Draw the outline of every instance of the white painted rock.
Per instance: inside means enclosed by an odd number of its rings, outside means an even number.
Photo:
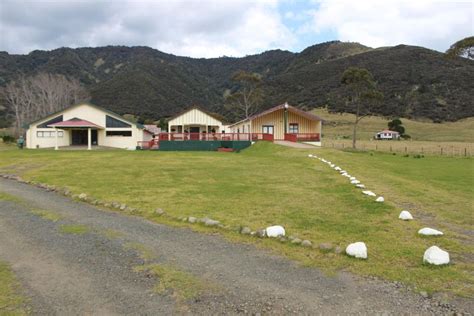
[[[352,179],[351,184],[358,184],[361,182],[358,180],[353,180]]]
[[[440,231],[430,228],[425,227],[425,228],[420,229],[418,232],[418,234],[432,236],[437,236],[442,235],[444,234]]]
[[[327,161],[328,160],[322,159],[322,161],[326,163]]]
[[[364,242],[358,242],[350,244],[349,244],[346,249],[346,254],[350,256],[352,256],[356,258],[367,259],[367,248]]]
[[[367,190],[366,191],[362,191],[363,194],[370,196],[376,196],[376,194],[371,191]]]
[[[311,158],[314,156],[312,154],[308,154],[308,157]]]
[[[352,177],[351,176],[350,174],[345,174],[344,176],[348,178]]]
[[[366,188],[364,184],[357,184],[356,187],[361,188]]]
[[[399,219],[406,220],[413,220],[413,218],[410,212],[409,212],[405,210],[404,210],[400,213],[399,218]]]
[[[338,166],[337,165],[334,169],[337,171],[341,171],[342,169]]]
[[[268,237],[276,237],[285,236],[285,229],[281,226],[277,225],[275,226],[271,226],[266,228],[265,230]]]
[[[350,177],[350,180],[356,180],[356,177]]]
[[[341,175],[342,174],[347,173],[345,170],[340,170]]]
[[[380,196],[376,199],[376,202],[384,202],[384,197]]]
[[[423,262],[435,265],[441,265],[448,264],[450,261],[449,253],[443,250],[436,246],[432,246],[425,251],[423,259]]]

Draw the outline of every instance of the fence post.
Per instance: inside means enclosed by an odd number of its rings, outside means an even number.
[[[392,145],[390,145],[390,152],[392,152]]]
[[[467,154],[467,148],[465,148],[464,151],[464,155],[466,158]]]
[[[443,154],[443,148],[441,146],[440,150],[442,156]]]
[[[422,146],[421,149],[421,153],[424,154],[424,150]]]
[[[378,145],[376,143],[375,150],[378,150]]]
[[[407,146],[405,146],[405,155],[407,152]]]
[[[344,148],[344,143],[342,143],[342,148]]]

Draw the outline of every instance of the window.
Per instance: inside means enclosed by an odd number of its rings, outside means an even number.
[[[131,137],[132,135],[132,131],[106,131],[106,135],[107,137],[112,136],[116,136]]]
[[[262,133],[267,134],[273,134],[274,130],[274,126],[272,125],[263,125],[262,128]]]
[[[37,124],[37,128],[53,128],[47,126],[54,123],[62,122],[63,120],[63,115],[56,117],[52,119],[42,123],[38,125]]]
[[[291,133],[295,134],[299,133],[299,124],[297,123],[290,123],[289,126],[289,133]]]
[[[37,131],[37,138],[51,138],[55,137],[55,132],[53,131]],[[63,131],[58,131],[58,137],[63,137]]]
[[[106,115],[106,127],[114,128],[118,128],[131,127],[131,125],[120,120],[114,118],[110,116]]]

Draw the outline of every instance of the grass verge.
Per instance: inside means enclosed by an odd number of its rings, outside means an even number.
[[[133,250],[137,252],[144,261],[148,261],[154,259],[156,256],[153,251],[144,245],[140,243],[132,242],[128,242],[123,245],[124,249],[129,250]]]
[[[90,231],[89,227],[88,227],[84,225],[61,225],[60,228],[60,232],[66,234],[76,234],[80,235],[81,234],[85,234],[89,232]]]
[[[26,313],[22,306],[24,302],[24,298],[19,294],[19,284],[10,268],[8,264],[0,261],[0,315],[25,315]]]
[[[17,197],[4,192],[1,192],[0,190],[0,201],[5,201],[14,202],[18,203],[23,201],[21,199]]]
[[[167,265],[155,264],[148,264],[150,265],[139,266],[135,268],[135,272],[146,272],[160,279],[155,288],[156,292],[162,294],[171,290],[173,295],[178,302],[182,302],[196,298],[205,291],[209,291],[213,287],[208,283],[188,273]]]
[[[54,222],[56,222],[62,219],[62,216],[56,213],[49,211],[38,209],[34,209],[30,211],[32,212],[31,213],[47,220]]]

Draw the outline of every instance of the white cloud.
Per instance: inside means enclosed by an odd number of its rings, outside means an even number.
[[[473,17],[474,13],[474,5],[472,1],[426,1],[420,0],[416,1],[368,0],[341,0],[337,1],[315,1],[319,8],[312,12],[313,17],[312,22],[303,28],[317,33],[334,32],[341,41],[355,41],[372,47],[389,46],[400,44],[406,44],[423,46],[442,51],[446,50],[451,44],[462,38],[473,35],[474,31]]]
[[[278,11],[277,1],[226,0],[186,1],[155,1],[151,0],[131,1],[95,1],[87,0],[68,2],[55,1],[3,0],[0,6],[0,30],[2,34],[0,41],[0,50],[5,50],[11,53],[26,53],[35,49],[52,49],[63,46],[72,47],[114,45],[143,45],[159,49],[169,53],[195,57],[240,56],[277,48],[289,49],[295,43],[296,39],[282,21]]]

